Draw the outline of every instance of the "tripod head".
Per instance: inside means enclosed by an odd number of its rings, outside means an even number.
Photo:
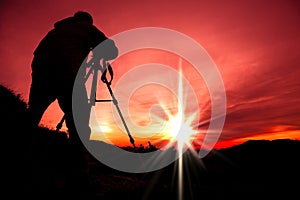
[[[110,64],[110,63],[102,58],[100,59],[96,59],[93,57],[92,57],[89,62],[86,63],[86,68],[90,68],[84,79],[85,79],[86,82],[87,80],[92,73],[96,74],[96,71],[100,70],[102,74],[101,77],[101,81],[104,83],[108,83],[110,86],[114,76],[113,70]],[[107,77],[107,71],[108,71],[110,76],[110,80],[108,82],[106,75]]]
[[[86,80],[87,80],[89,76],[93,71],[93,77],[90,98],[90,106],[94,106],[96,102],[103,102],[112,101],[116,107],[125,129],[127,133],[130,140],[130,143],[134,146],[132,147],[136,148],[133,137],[131,135],[124,118],[118,105],[118,102],[114,95],[114,94],[111,88],[111,83],[113,79],[113,71],[111,66],[106,60],[102,59],[101,58],[102,64],[101,66],[100,61],[98,62],[94,62],[96,61],[92,58],[89,63],[91,67],[89,71],[86,76]],[[98,70],[102,71],[101,79],[106,85],[112,98],[112,100],[97,100],[96,97],[96,93],[98,74]],[[107,71],[107,69],[109,73],[111,78],[109,82],[106,77]]]

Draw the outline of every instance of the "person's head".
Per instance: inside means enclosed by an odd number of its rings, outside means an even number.
[[[74,15],[75,18],[81,20],[86,21],[91,24],[93,24],[93,19],[91,15],[87,12],[83,11],[77,11]]]

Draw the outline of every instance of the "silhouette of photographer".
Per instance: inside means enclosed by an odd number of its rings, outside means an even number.
[[[100,62],[115,59],[118,55],[118,50],[113,40],[109,39],[106,35],[93,25],[93,18],[88,12],[78,11],[72,16],[61,20],[55,23],[53,29],[49,31],[46,35],[40,42],[35,50],[31,66],[31,81],[28,106],[32,129],[34,133],[39,124],[44,113],[51,103],[57,100],[60,107],[64,114],[64,119],[68,128],[69,138],[68,163],[69,190],[74,197],[85,196],[81,191],[88,191],[90,187],[88,183],[86,155],[86,150],[83,145],[78,134],[80,130],[88,139],[91,132],[89,125],[90,111],[91,107],[88,102],[87,92],[84,83],[86,71],[81,65],[87,61],[87,56],[92,52],[94,62]],[[81,110],[79,118],[80,122],[79,131],[74,122],[74,113],[72,109],[74,102],[80,106]],[[103,77],[106,73],[106,69],[102,69],[103,74],[101,80],[107,80]],[[109,65],[107,68],[112,76],[112,70]],[[74,97],[73,88],[77,88],[75,98]]]
[[[79,70],[81,65],[90,52],[101,42],[105,41],[104,49],[92,56],[99,60],[101,59],[110,60],[116,58],[118,54],[118,50],[113,40],[106,37],[105,34],[93,25],[93,18],[88,12],[78,11],[72,16],[61,20],[55,23],[54,26],[41,41],[35,50],[31,66],[32,70],[32,79],[29,97],[29,112],[31,116],[33,126],[37,127],[45,111],[51,103],[57,100],[59,105],[65,116],[66,125],[68,129],[70,142],[80,142],[75,126],[72,114],[72,97],[73,87],[76,76],[83,79],[85,75],[85,70]],[[75,88],[82,90],[78,92],[83,112],[80,117],[82,124],[88,138],[90,134],[89,122],[90,112],[87,102],[87,95],[84,86]]]

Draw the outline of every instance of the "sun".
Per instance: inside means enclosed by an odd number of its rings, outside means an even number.
[[[196,133],[196,131],[193,127],[192,124],[195,118],[195,115],[192,115],[186,118],[184,114],[185,113],[180,112],[175,115],[169,115],[168,118],[169,118],[166,126],[164,132],[166,136],[170,139],[170,143],[172,144],[176,144],[176,145],[178,149],[179,153],[182,153],[184,149],[189,148],[191,145],[192,140]]]
[[[184,100],[184,93],[182,80],[181,59],[179,62],[179,78],[178,93],[177,106],[177,111],[174,115],[169,111],[168,111],[164,105],[160,105],[163,107],[168,119],[163,131],[165,135],[166,138],[169,138],[170,142],[169,144],[173,144],[172,145],[176,144],[176,146],[180,154],[187,148],[190,148],[193,138],[196,134],[197,130],[194,129],[193,123],[196,119],[197,115],[197,112],[187,115],[187,113],[185,113],[186,103]]]

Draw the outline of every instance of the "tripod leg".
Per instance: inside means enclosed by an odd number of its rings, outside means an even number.
[[[135,149],[136,147],[134,141],[134,140],[131,135],[126,123],[124,118],[118,105],[118,103],[113,93],[109,83],[107,81],[106,84],[108,88],[110,94],[112,98],[113,102],[117,109],[119,115],[125,128],[128,135],[130,139],[130,141],[134,147]]]
[[[91,88],[90,99],[90,105],[93,106],[95,105],[96,97],[96,91],[98,80],[98,69],[94,69],[93,76],[92,84]]]
[[[56,128],[57,133],[62,127],[63,123],[65,120],[65,114],[57,125]]]

